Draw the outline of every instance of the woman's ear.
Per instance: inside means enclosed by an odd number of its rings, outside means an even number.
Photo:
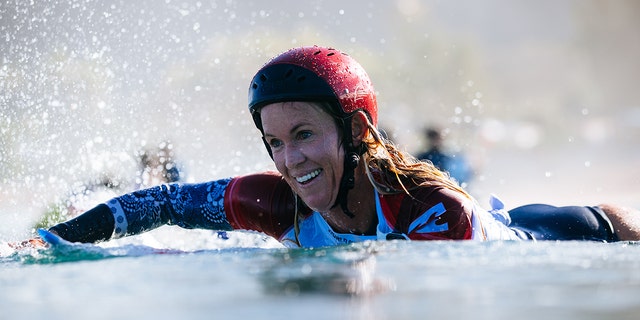
[[[362,111],[359,111],[354,114],[351,122],[352,132],[353,146],[359,146],[366,136],[368,132],[367,117]]]

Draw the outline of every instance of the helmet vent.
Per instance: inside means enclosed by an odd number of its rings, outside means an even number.
[[[267,77],[263,74],[260,75],[260,80],[263,82],[267,80]]]
[[[305,76],[301,76],[297,78],[297,82],[299,83],[303,82],[306,78]]]
[[[291,76],[293,72],[293,69],[288,69],[286,73],[285,74],[285,78],[287,78]]]

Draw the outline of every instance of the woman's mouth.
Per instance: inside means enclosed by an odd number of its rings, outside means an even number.
[[[308,182],[319,175],[322,171],[322,169],[317,169],[307,174],[300,177],[295,177],[295,180],[299,183],[304,184]]]

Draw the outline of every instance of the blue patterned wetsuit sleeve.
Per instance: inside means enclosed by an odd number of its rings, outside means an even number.
[[[137,191],[112,199],[106,203],[113,215],[115,220],[114,237],[121,237],[127,235],[138,234],[166,224],[179,226],[185,228],[197,228],[219,230],[231,230],[232,228],[226,217],[224,209],[224,194],[230,179],[223,179],[204,183],[192,184],[168,184]]]

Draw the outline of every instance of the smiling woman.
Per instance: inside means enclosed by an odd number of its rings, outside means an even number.
[[[276,167],[293,190],[313,211],[326,212],[330,211],[334,204],[342,175],[342,164],[344,157],[344,151],[341,147],[338,133],[338,129],[331,116],[318,105],[310,102],[282,102],[268,105],[262,108],[262,120],[265,138],[271,151]]]
[[[167,224],[175,224],[183,227],[222,230],[244,229],[263,232],[289,246],[310,247],[326,246],[371,240],[590,240],[599,241],[640,240],[639,213],[612,205],[557,207],[542,205],[523,206],[508,212],[497,198],[493,198],[491,210],[482,209],[471,196],[430,162],[422,162],[396,148],[391,141],[384,139],[377,128],[378,115],[374,88],[365,70],[349,56],[335,49],[314,46],[291,49],[270,61],[255,74],[249,89],[249,110],[278,171],[261,173],[194,184],[170,184],[137,191],[114,198],[74,219],[51,227],[51,231],[70,241],[93,242],[139,233]]]

